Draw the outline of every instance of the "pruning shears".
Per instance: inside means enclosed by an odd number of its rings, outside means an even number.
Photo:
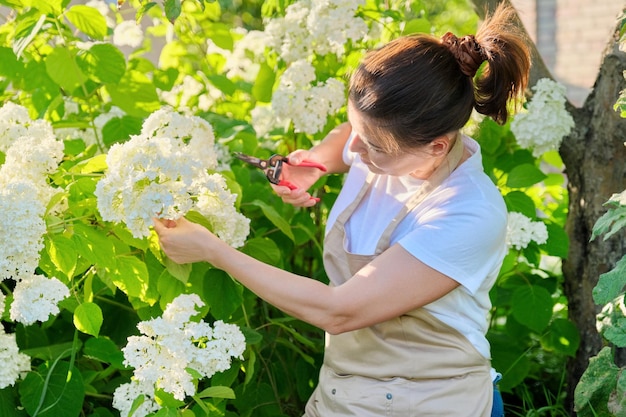
[[[237,152],[234,156],[243,161],[263,170],[270,183],[281,186],[285,186],[292,190],[298,187],[286,180],[280,178],[284,164],[291,165],[287,157],[277,154],[273,155],[267,159],[263,159]],[[310,161],[303,161],[295,166],[316,168],[324,172],[328,171],[325,166],[319,163]]]

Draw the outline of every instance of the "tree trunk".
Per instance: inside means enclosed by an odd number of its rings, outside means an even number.
[[[597,354],[604,343],[596,328],[596,315],[601,307],[595,304],[592,297],[592,291],[600,275],[612,269],[616,263],[626,252],[626,229],[605,241],[600,237],[590,242],[593,226],[606,209],[603,205],[612,195],[626,189],[626,121],[613,107],[621,90],[626,89],[626,82],[622,72],[626,70],[626,53],[618,50],[619,36],[617,28],[615,34],[609,41],[593,90],[581,108],[575,108],[569,103],[568,108],[575,121],[575,127],[569,136],[563,140],[560,151],[568,180],[569,206],[566,229],[570,242],[568,258],[563,261],[564,291],[568,301],[569,316],[579,329],[581,340],[576,356],[568,362],[566,386],[567,392],[566,406],[571,415],[575,415],[573,408],[574,390],[591,357]],[[536,48],[532,45],[533,66],[531,70],[530,85],[534,85],[542,77],[553,78],[543,62]],[[482,18],[486,10],[493,11],[499,0],[473,0],[477,12]],[[620,362],[625,356],[624,352],[618,352],[617,357]]]
[[[590,242],[592,228],[599,217],[607,211],[603,205],[613,193],[618,193],[626,189],[626,121],[613,108],[621,90],[626,88],[623,72],[626,68],[626,54],[618,49],[619,37],[617,33],[607,49],[593,89],[582,108],[572,111],[577,124],[570,136],[564,140],[560,150],[568,178],[569,208],[566,228],[570,241],[568,259],[563,261],[564,291],[568,301],[570,318],[580,330],[581,344],[576,356],[568,363],[568,406],[572,405],[574,388],[588,364],[590,357],[596,355],[602,346],[602,340],[596,329],[596,316],[601,306],[596,306],[592,298],[592,290],[601,274],[611,270],[619,259],[626,253],[626,235],[623,231],[605,241],[602,237]]]

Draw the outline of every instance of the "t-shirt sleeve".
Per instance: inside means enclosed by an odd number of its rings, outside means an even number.
[[[476,199],[472,201],[452,202],[427,211],[418,218],[412,230],[398,241],[402,247],[422,262],[434,269],[457,281],[473,295],[489,275],[493,274],[495,269],[499,268],[506,251],[506,209],[497,199],[493,201]]]

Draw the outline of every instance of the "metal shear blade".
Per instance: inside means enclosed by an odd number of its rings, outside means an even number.
[[[279,185],[280,181],[280,177],[282,170],[282,164],[288,160],[285,157],[277,154],[273,155],[268,159],[263,159],[238,152],[233,155],[243,161],[263,170],[268,180],[273,184]]]

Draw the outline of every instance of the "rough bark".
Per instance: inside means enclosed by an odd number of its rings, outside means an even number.
[[[618,49],[619,38],[616,30],[613,38],[609,39],[598,75],[592,91],[581,108],[576,108],[568,102],[568,108],[575,120],[575,127],[569,136],[565,138],[559,151],[564,164],[568,181],[569,207],[566,229],[570,242],[568,258],[563,260],[564,292],[568,300],[569,317],[577,326],[580,332],[581,342],[576,356],[569,361],[567,368],[567,395],[566,406],[573,417],[573,404],[574,390],[591,357],[597,354],[603,342],[596,328],[596,316],[600,307],[593,302],[592,291],[600,275],[612,269],[617,261],[626,253],[626,231],[622,232],[605,241],[601,238],[590,241],[593,226],[599,217],[607,211],[604,204],[612,194],[623,191],[626,187],[626,121],[613,108],[621,90],[626,89],[626,82],[622,74],[626,69],[626,54]],[[536,47],[532,45],[533,66],[531,70],[530,85],[534,85],[539,78],[553,78],[540,57]],[[493,11],[499,0],[473,0],[477,13],[483,17],[486,10]],[[623,361],[624,352],[617,352],[617,361]]]
[[[589,358],[597,353],[602,346],[602,340],[596,330],[596,315],[601,307],[594,304],[592,290],[601,274],[611,270],[615,264],[626,252],[626,236],[623,232],[607,240],[601,238],[590,241],[593,225],[606,210],[603,205],[610,196],[626,189],[626,121],[613,108],[620,91],[626,87],[626,83],[622,74],[626,67],[626,54],[618,50],[617,36],[610,43],[606,51],[593,90],[581,109],[576,109],[572,112],[576,122],[575,129],[561,146],[560,153],[565,165],[568,179],[569,209],[566,228],[570,241],[568,258],[563,262],[564,292],[568,300],[570,319],[578,326],[581,337],[581,344],[576,356],[568,364],[569,406],[573,398],[573,389],[588,365]]]

